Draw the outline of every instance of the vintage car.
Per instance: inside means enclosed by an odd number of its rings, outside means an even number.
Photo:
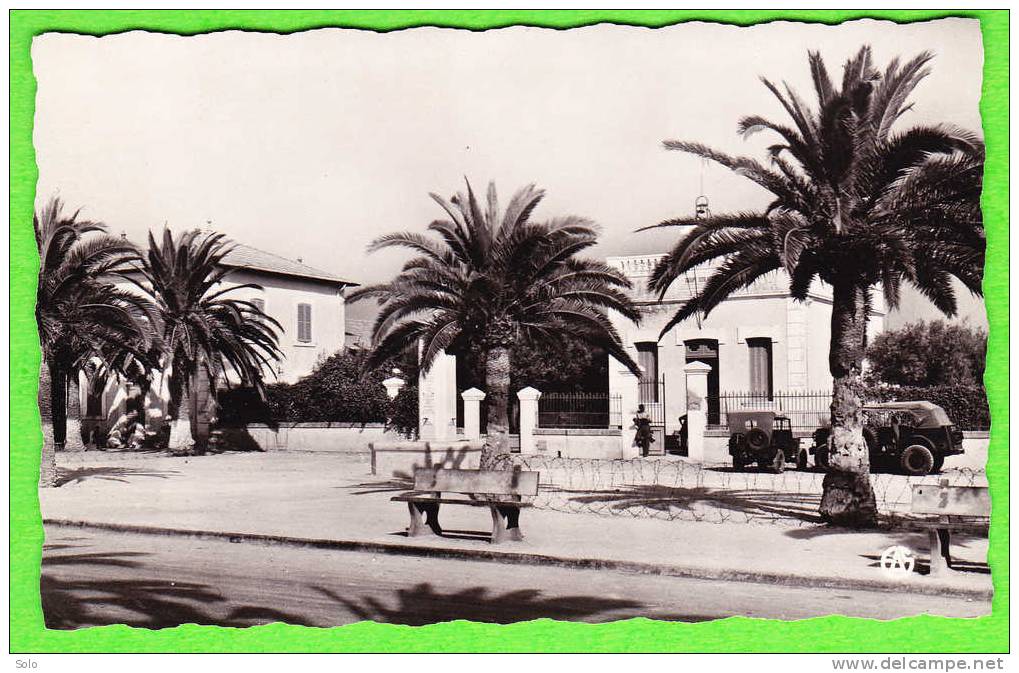
[[[729,452],[732,457],[734,469],[739,470],[755,462],[763,469],[770,469],[776,472],[783,472],[786,462],[795,462],[801,468],[806,466],[806,453],[800,451],[798,441],[793,436],[790,420],[786,417],[776,415],[775,411],[741,411],[727,413],[727,422],[730,436],[728,444]]]
[[[947,456],[963,454],[962,431],[956,427],[942,408],[928,401],[905,401],[868,404],[863,408],[865,418],[864,437],[869,449],[870,462],[873,467],[889,467],[914,476],[924,475],[940,471]],[[826,469],[828,462],[828,442],[831,428],[822,427],[813,432],[813,447],[809,450],[815,457],[815,464]]]

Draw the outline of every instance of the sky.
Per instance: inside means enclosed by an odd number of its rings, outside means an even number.
[[[661,147],[664,139],[698,140],[724,151],[760,158],[775,138],[760,134],[744,140],[735,130],[740,117],[755,113],[784,122],[784,112],[758,78],[786,81],[806,96],[812,91],[806,51],[820,50],[834,79],[841,76],[842,63],[863,44],[872,45],[878,66],[928,50],[935,52],[931,75],[919,86],[902,124],[951,123],[979,132],[982,44],[977,20],[949,19],[904,25],[868,20],[832,26],[779,22],[746,28],[697,22],[659,29],[605,25],[563,31],[520,27],[480,32],[425,27],[390,33],[329,29],[284,36],[233,31],[189,37],[138,32],[103,37],[45,34],[34,39],[32,54],[38,89],[34,137],[39,169],[38,202],[58,194],[68,205],[137,241],[166,225],[179,231],[208,224],[235,239],[363,283],[382,282],[396,273],[409,254],[390,250],[366,256],[366,244],[381,234],[399,230],[423,232],[430,221],[445,216],[427,193],[454,194],[468,178],[479,192],[493,179],[504,205],[516,189],[533,182],[547,192],[536,219],[571,214],[590,218],[602,228],[601,243],[590,253],[599,256],[663,252],[676,238],[675,230],[635,234],[634,229],[692,213],[696,196],[705,194],[714,213],[759,208],[769,201],[768,193],[720,167]],[[963,319],[986,325],[982,303],[961,293]],[[923,318],[934,309],[915,296],[903,314]]]

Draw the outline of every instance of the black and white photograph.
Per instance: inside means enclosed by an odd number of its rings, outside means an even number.
[[[983,379],[988,328],[983,296],[985,236],[981,206],[985,152],[980,110],[984,49],[979,19],[947,18],[910,23],[865,19],[830,25],[784,21],[741,26],[694,21],[658,28],[602,24],[564,30],[519,26],[479,31],[427,26],[386,32],[333,27],[286,34],[232,30],[189,36],[136,30],[101,36],[46,31],[34,37],[36,193],[34,227],[40,262],[36,314],[42,357],[38,397],[43,439],[39,496],[44,528],[40,588],[46,627],[61,630],[119,624],[154,629],[190,624],[244,627],[275,623],[329,627],[368,621],[417,626],[457,620],[505,624],[540,619],[600,623],[636,618],[697,623],[736,616],[789,620],[835,615],[887,620],[924,614],[968,618],[990,615],[993,586],[987,558],[990,502],[986,468],[991,421]]]

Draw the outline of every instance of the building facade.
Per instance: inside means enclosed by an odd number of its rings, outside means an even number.
[[[345,291],[357,284],[328,272],[244,244],[235,244],[221,262],[232,271],[221,282],[220,288],[250,284],[258,285],[261,289],[245,288],[227,296],[251,301],[280,324],[279,347],[283,355],[271,371],[263,372],[266,382],[292,383],[311,373],[317,363],[345,347]],[[133,411],[144,418],[145,430],[156,433],[162,428],[169,396],[165,372],[156,372],[150,390],[145,394],[135,385],[114,376],[98,385],[82,376],[79,382],[83,433],[87,438],[97,427],[103,435],[120,423]],[[236,374],[227,371],[225,377],[237,384]],[[197,391],[199,395],[207,395],[209,391]]]
[[[707,410],[709,426],[722,422],[724,396],[735,393],[766,402],[784,393],[830,390],[832,382],[828,364],[832,297],[830,287],[816,281],[805,302],[796,301],[788,294],[789,278],[782,270],[768,274],[718,305],[707,317],[691,318],[660,335],[661,329],[684,302],[703,288],[714,267],[707,265],[697,268],[675,281],[663,297],[647,292],[647,280],[663,254],[609,257],[606,263],[622,272],[633,284],[632,294],[643,316],[639,326],[619,315],[613,316],[613,322],[632,357],[639,363],[644,373],[640,381],[618,362],[610,363],[610,393],[622,395],[625,414],[641,402],[659,419],[664,435],[679,428],[679,418],[686,413],[686,364],[699,361],[709,365]],[[871,339],[882,329],[886,310],[879,293],[875,298],[868,329]]]

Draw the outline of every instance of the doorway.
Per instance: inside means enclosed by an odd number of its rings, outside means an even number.
[[[685,342],[686,358],[686,363],[701,362],[710,366],[712,370],[708,373],[707,382],[707,425],[720,425],[720,378],[718,348],[718,341],[713,339],[693,339]]]

